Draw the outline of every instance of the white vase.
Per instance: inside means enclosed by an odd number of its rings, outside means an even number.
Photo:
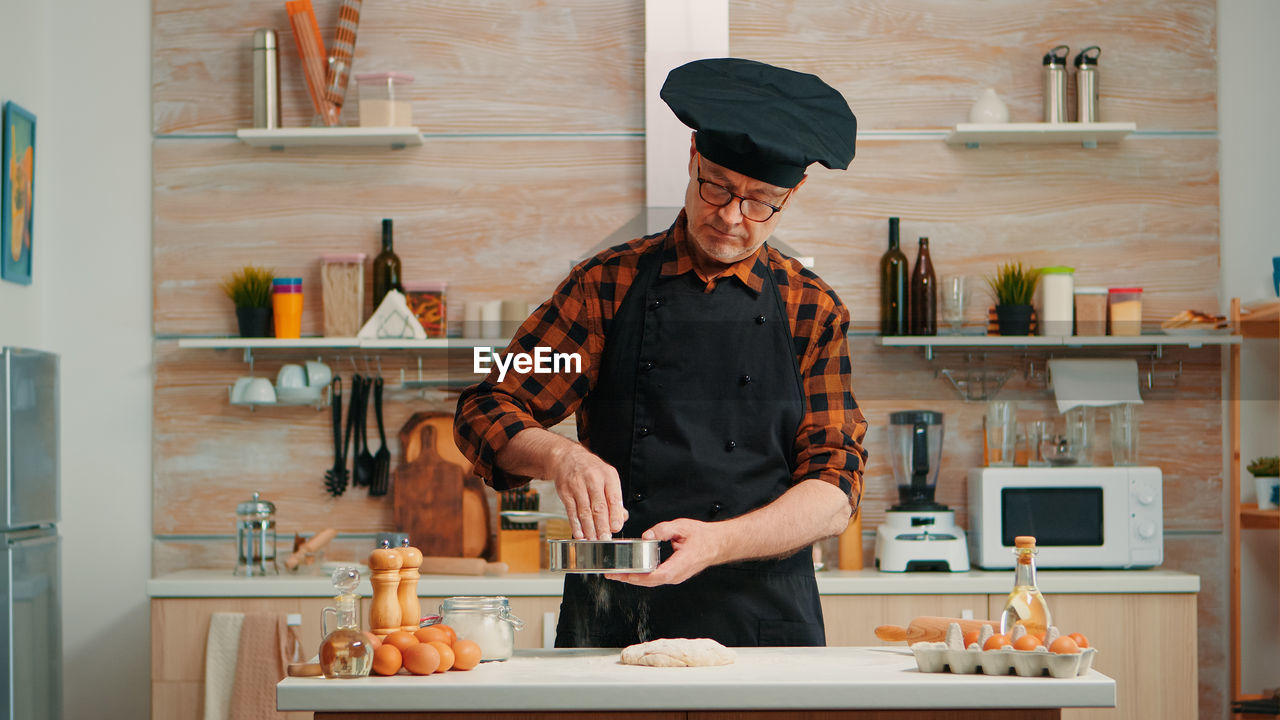
[[[994,124],[1007,123],[1009,118],[1007,107],[998,97],[994,89],[987,87],[969,110],[969,123],[980,124]]]
[[[1280,478],[1275,477],[1255,476],[1255,486],[1257,497],[1258,508],[1264,510],[1277,508],[1277,503],[1273,500],[1278,496],[1277,489],[1280,485]]]

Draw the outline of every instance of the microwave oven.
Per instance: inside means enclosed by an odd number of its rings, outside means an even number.
[[[1159,566],[1163,559],[1162,473],[1158,467],[984,467],[968,471],[969,550],[972,563],[986,569],[1005,569],[1014,567],[1014,537],[1025,535],[1035,536],[1037,548],[1036,565],[1040,568],[1139,568]]]

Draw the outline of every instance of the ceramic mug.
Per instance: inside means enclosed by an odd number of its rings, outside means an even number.
[[[316,388],[322,388],[330,384],[332,380],[332,373],[330,367],[323,363],[318,361],[309,361],[305,363],[306,386]]]
[[[302,365],[290,363],[282,366],[277,375],[276,386],[280,388],[303,388],[307,386],[307,374]]]
[[[236,403],[241,403],[245,402],[245,394],[249,385],[255,378],[248,376],[243,376],[236,380],[230,392],[231,402]]]
[[[241,402],[247,403],[264,404],[275,403],[277,399],[275,391],[270,381],[265,378],[252,378],[250,383],[246,387]]]

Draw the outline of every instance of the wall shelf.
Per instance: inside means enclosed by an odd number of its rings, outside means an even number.
[[[220,337],[216,338],[178,338],[179,347],[185,349],[343,349],[389,350],[442,349],[506,346],[510,340],[503,338],[449,338],[427,339],[377,339],[310,337],[293,339]]]
[[[399,149],[423,144],[422,134],[417,127],[307,127],[269,129],[253,128],[236,130],[236,137],[242,142],[255,147],[268,147],[274,150],[282,150],[289,147],[316,146],[340,146],[345,147],[368,146],[379,146]]]
[[[1078,143],[1087,148],[1094,148],[1100,142],[1115,142],[1136,131],[1136,122],[1100,122],[1096,123],[1018,123],[986,124],[964,123],[958,124],[944,137],[947,144],[976,148],[984,144],[1052,144]]]
[[[959,335],[878,337],[878,344],[885,347],[924,347],[926,359],[932,359],[935,348],[955,348],[978,349],[1050,347],[1048,348],[1121,347],[1153,348],[1159,352],[1166,346],[1197,348],[1208,346],[1239,345],[1241,341],[1240,335],[1207,333],[1202,335],[1174,335],[1156,334],[1136,336],[1003,336]]]

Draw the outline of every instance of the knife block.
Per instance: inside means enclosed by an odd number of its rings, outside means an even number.
[[[541,545],[538,529],[524,529],[516,530],[500,529],[498,539],[498,561],[507,564],[510,572],[517,573],[537,573],[541,568]]]

